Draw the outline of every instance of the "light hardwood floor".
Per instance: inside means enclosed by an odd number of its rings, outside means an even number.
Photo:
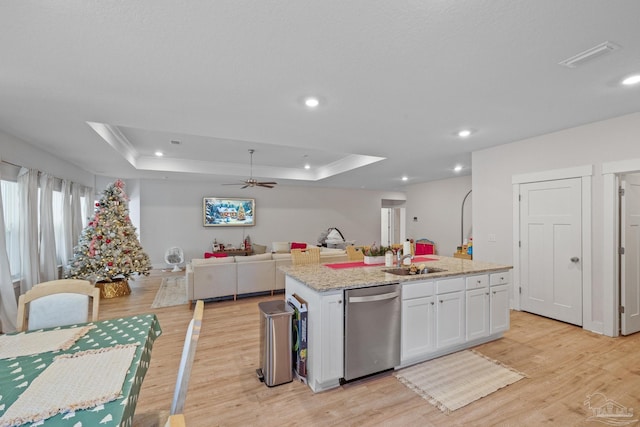
[[[269,389],[256,378],[255,370],[259,363],[259,302],[284,297],[278,294],[274,297],[258,297],[205,304],[205,314],[185,409],[187,425],[192,427],[298,425],[321,426],[337,425],[354,426],[384,425],[393,426],[528,426],[551,425],[556,426],[603,425],[586,420],[591,413],[584,403],[588,395],[596,392],[640,414],[640,334],[619,338],[610,338],[584,331],[578,327],[522,312],[511,312],[511,330],[500,340],[476,347],[478,351],[526,373],[528,377],[448,415],[442,413],[399,382],[389,373],[321,393],[315,394],[298,381]],[[130,296],[101,300],[100,319],[153,311],[159,318],[164,333],[154,344],[151,366],[144,380],[136,412],[167,410],[170,405],[186,328],[192,313],[186,305],[156,309],[150,308],[163,276],[178,274],[154,271],[150,276],[131,281],[132,292]]]

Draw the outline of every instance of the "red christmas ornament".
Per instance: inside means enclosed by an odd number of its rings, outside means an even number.
[[[111,262],[108,262],[108,266],[113,266],[113,262],[109,261]]]
[[[112,241],[110,239],[106,239],[106,243],[108,244]]]

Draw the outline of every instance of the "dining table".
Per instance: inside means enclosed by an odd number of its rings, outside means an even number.
[[[0,335],[0,427],[26,425],[35,425],[49,427],[92,427],[131,426],[142,383],[150,364],[152,348],[155,340],[163,333],[155,313],[137,315],[78,324]]]

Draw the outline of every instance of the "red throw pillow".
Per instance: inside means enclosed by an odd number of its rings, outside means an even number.
[[[226,253],[213,253],[205,252],[204,255],[205,259],[211,258],[212,257],[219,258],[223,258],[228,256],[228,254]]]
[[[291,249],[306,249],[307,245],[308,244],[304,243],[292,242],[290,248]]]

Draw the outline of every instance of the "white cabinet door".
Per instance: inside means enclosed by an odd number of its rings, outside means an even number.
[[[466,291],[466,337],[467,341],[488,336],[490,329],[490,315],[489,288],[485,287]]]
[[[427,354],[435,349],[435,296],[428,296],[414,299],[404,300],[402,306],[401,362],[411,359],[418,358]]]
[[[583,322],[582,316],[583,304],[582,288],[583,284],[582,265],[582,186],[580,178],[558,180],[520,184],[521,201],[520,206],[520,284],[521,290],[520,301],[522,310],[581,326]]]
[[[316,377],[316,381],[323,383],[327,381],[336,380],[344,376],[343,363],[343,347],[344,313],[343,294],[341,292],[321,296],[321,328],[320,332],[321,348],[321,373]]]
[[[509,329],[510,322],[509,319],[510,314],[509,307],[509,285],[507,284],[490,287],[490,311],[491,315],[490,328],[490,333],[492,334],[505,331]]]
[[[437,330],[436,341],[438,349],[466,342],[465,341],[465,300],[464,291],[458,291],[449,293],[436,295],[436,304]]]

